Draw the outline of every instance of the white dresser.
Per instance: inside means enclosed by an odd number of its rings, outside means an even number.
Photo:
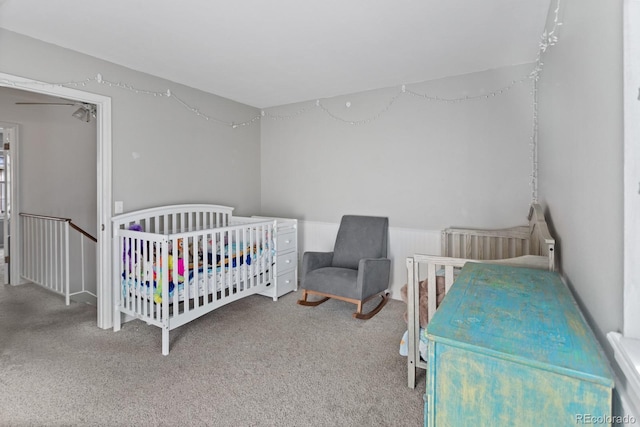
[[[274,273],[275,277],[274,284],[266,291],[260,294],[266,296],[271,297],[275,300],[285,294],[297,290],[298,286],[298,245],[297,220],[285,218],[270,218],[276,220],[275,234],[274,239],[275,258]]]

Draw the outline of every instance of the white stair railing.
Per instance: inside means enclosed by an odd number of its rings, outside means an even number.
[[[22,262],[20,268],[21,277],[53,292],[64,296],[66,305],[70,305],[70,297],[76,295],[85,293],[96,298],[96,293],[90,290],[86,280],[88,271],[95,262],[95,257],[85,257],[85,250],[89,247],[94,249],[91,253],[95,254],[95,247],[96,239],[73,223],[70,219],[40,215],[20,213],[21,220],[22,252]]]

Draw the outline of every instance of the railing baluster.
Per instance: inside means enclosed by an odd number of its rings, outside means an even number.
[[[64,266],[65,278],[64,283],[65,281],[65,299],[66,305],[70,305],[70,285],[69,280],[70,282],[69,261],[69,229],[68,222],[65,222],[64,227],[64,246],[67,250],[62,254],[65,258]]]

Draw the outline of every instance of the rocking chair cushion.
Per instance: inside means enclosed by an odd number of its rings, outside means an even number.
[[[332,266],[352,269],[357,270],[360,260],[366,258],[383,258],[387,256],[387,238],[388,218],[384,217],[370,217],[351,215],[345,215],[342,219],[338,232],[333,253]]]
[[[324,267],[307,273],[304,282],[305,289],[350,298],[359,299],[360,297],[357,287],[357,279],[358,271],[346,268],[328,267]]]

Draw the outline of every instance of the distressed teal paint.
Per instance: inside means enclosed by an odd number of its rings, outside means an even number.
[[[581,314],[569,290],[555,272],[488,264],[467,263],[427,327],[429,344],[426,404],[426,423],[430,426],[498,426],[502,425],[545,426],[580,425],[580,415],[610,416],[613,378],[602,349]]]

